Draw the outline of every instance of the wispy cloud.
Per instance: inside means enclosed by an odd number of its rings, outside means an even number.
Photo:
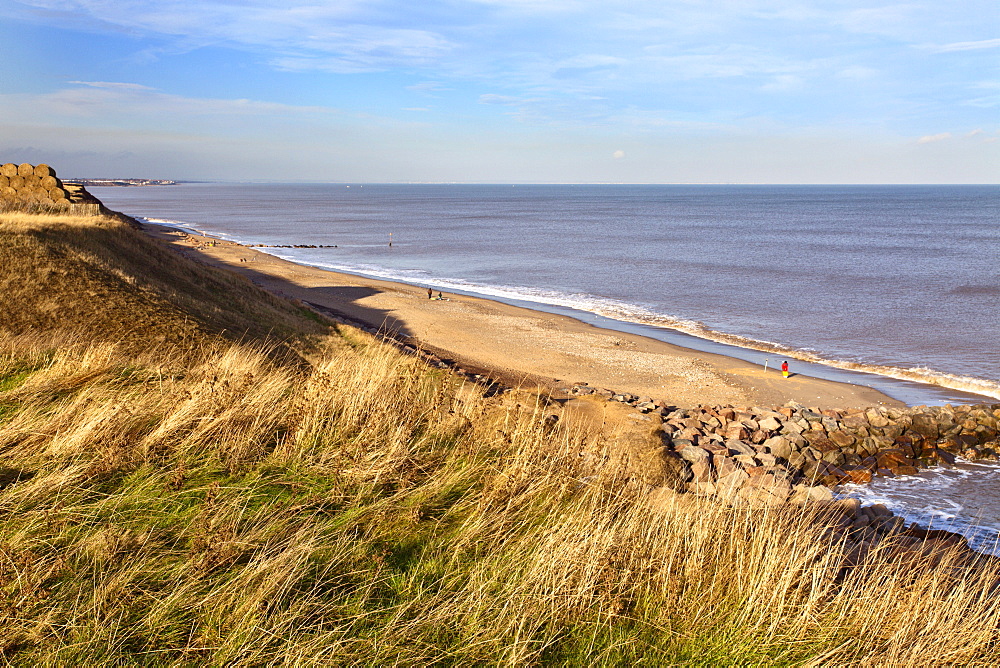
[[[929,51],[936,53],[944,53],[970,51],[1000,48],[1000,38],[996,39],[990,39],[974,41],[957,42],[939,45],[925,45],[924,48]]]
[[[851,81],[864,81],[876,78],[879,73],[878,69],[868,66],[859,65],[847,67],[836,72],[835,76],[840,79]]]
[[[386,21],[381,11],[387,3],[368,4],[350,0],[308,4],[261,0],[249,3],[220,0],[160,0],[153,5],[140,0],[20,0],[20,4],[48,14],[48,20],[71,25],[84,21],[89,24],[175,39],[173,44],[191,50],[206,46],[228,45],[239,48],[263,49],[275,68],[290,70],[312,69],[335,72],[355,72],[374,71],[400,65],[417,65],[433,61],[452,48],[450,41],[431,28],[415,28]]]
[[[405,128],[439,126],[444,136],[503,138],[529,132],[567,137],[566,146],[598,133],[608,138],[600,154],[628,150],[627,164],[639,164],[639,145],[667,137],[824,135],[863,129],[888,142],[976,147],[995,136],[997,89],[981,83],[1000,41],[989,28],[1000,16],[995,0],[964,0],[959,5],[901,0],[871,1],[685,0],[421,0],[105,0],[0,0],[0,21],[52,31],[49,50],[34,59],[42,78],[5,70],[0,109],[36,109],[35,118],[73,128],[215,133],[228,137],[289,136],[297,127],[310,124],[338,147],[358,123]],[[75,79],[36,95],[42,82]],[[964,141],[965,132],[979,126],[986,134]],[[420,162],[387,150],[401,165]],[[370,133],[381,142],[390,133]]]
[[[921,136],[917,141],[918,144],[928,144],[947,140],[951,139],[953,135],[949,132],[937,133],[939,134]]]
[[[478,99],[479,103],[483,104],[509,106],[514,106],[526,103],[528,100],[521,98],[510,96],[495,94],[481,94]]]
[[[122,91],[151,91],[156,89],[151,87],[134,83],[112,82],[90,81],[68,81],[69,84],[86,86],[94,88],[106,89]]]
[[[852,32],[887,36],[897,38],[905,38],[913,32],[913,25],[922,9],[918,4],[897,4],[878,7],[864,7],[856,9],[849,9],[837,20],[843,27]]]
[[[762,90],[779,92],[784,91],[791,91],[802,87],[803,83],[802,77],[790,74],[781,74],[774,77],[762,86]]]
[[[978,82],[970,88],[974,90],[979,91],[987,91],[986,94],[964,101],[963,106],[982,108],[990,108],[1000,106],[1000,81],[985,81],[983,82]]]
[[[0,103],[10,117],[37,118],[37,109],[46,109],[46,118],[77,122],[92,120],[102,123],[112,122],[130,125],[141,119],[147,123],[154,119],[170,125],[180,125],[195,119],[207,119],[217,123],[232,122],[239,118],[276,119],[294,117],[343,115],[340,110],[322,106],[300,106],[246,99],[221,99],[189,97],[165,93],[150,87],[126,82],[74,82],[72,86],[43,94],[12,94],[0,95]]]
[[[680,51],[673,45],[651,45],[644,49],[646,56],[641,62],[644,67],[654,68],[658,74],[684,80],[730,78],[753,76],[764,76],[770,79],[775,76],[795,74],[810,69],[815,65],[801,59],[792,59],[760,47],[740,44],[729,44],[708,49],[701,47],[698,52]]]
[[[440,92],[451,90],[451,88],[441,82],[435,81],[426,81],[406,86],[404,89],[430,96]]]

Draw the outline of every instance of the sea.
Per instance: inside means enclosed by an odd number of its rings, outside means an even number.
[[[150,222],[186,228],[247,244],[328,246],[324,248],[265,248],[266,252],[303,264],[493,299],[572,316],[599,326],[642,334],[706,352],[721,353],[772,367],[787,359],[796,373],[869,386],[910,405],[1000,402],[1000,185],[911,185],[905,186],[374,184],[184,183],[170,186],[89,188],[108,207]],[[1000,533],[1000,466],[961,462],[958,468],[841,489],[841,493],[880,502],[922,525],[967,530],[976,545],[989,551]]]

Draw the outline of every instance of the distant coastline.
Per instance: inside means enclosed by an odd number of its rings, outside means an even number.
[[[170,180],[148,179],[134,179],[130,178],[118,179],[75,179],[67,179],[74,183],[78,183],[86,187],[91,187],[95,186],[104,187],[131,187],[154,186],[168,186],[177,185],[184,182]]]

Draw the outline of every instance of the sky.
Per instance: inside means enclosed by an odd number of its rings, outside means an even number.
[[[993,0],[887,2],[740,0],[312,0],[0,0],[0,161],[50,163],[64,176],[243,181],[570,183],[998,183],[1000,175],[1000,4]]]

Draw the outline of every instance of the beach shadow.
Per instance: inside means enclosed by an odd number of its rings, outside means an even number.
[[[227,268],[243,275],[256,285],[281,297],[297,299],[307,304],[320,313],[347,321],[352,324],[373,328],[399,339],[408,339],[413,336],[404,322],[393,316],[388,311],[359,304],[361,300],[382,293],[377,288],[362,286],[334,285],[314,287],[303,286],[267,272],[256,270],[252,262],[245,265],[227,265]],[[330,273],[331,281],[336,281],[337,275]]]
[[[191,247],[184,244],[189,235],[182,230],[160,227],[153,225],[140,225],[147,234],[165,243],[182,256],[192,260],[244,276],[253,284],[281,298],[297,299],[322,314],[356,325],[381,331],[386,334],[402,340],[412,339],[412,334],[402,321],[390,315],[388,311],[358,304],[364,299],[383,292],[373,287],[337,285],[338,276],[334,273],[329,274],[331,285],[312,287],[304,286],[270,272],[272,262],[283,262],[264,253],[256,254],[250,248],[224,260],[201,252],[201,246]]]

